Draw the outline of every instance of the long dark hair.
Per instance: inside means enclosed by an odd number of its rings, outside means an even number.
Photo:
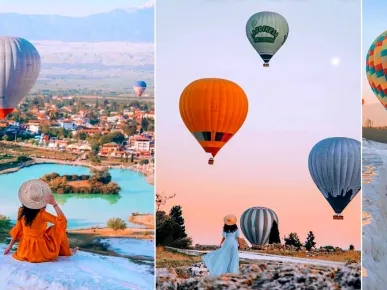
[[[23,205],[23,206],[20,207],[18,216],[18,220],[21,221],[21,220],[24,216],[25,225],[27,226],[31,226],[38,213],[42,210],[40,209],[32,209],[28,208]]]
[[[223,232],[227,233],[231,233],[235,232],[238,228],[238,226],[236,224],[232,225],[228,225],[224,224],[223,231]]]

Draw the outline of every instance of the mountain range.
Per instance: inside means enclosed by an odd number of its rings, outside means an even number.
[[[32,41],[40,41],[44,40],[72,42],[119,42],[154,43],[154,5],[145,5],[142,7],[127,9],[117,9],[110,12],[95,14],[83,17],[72,17],[56,15],[31,15],[11,13],[0,13],[0,35],[7,36],[16,36],[25,38]]]

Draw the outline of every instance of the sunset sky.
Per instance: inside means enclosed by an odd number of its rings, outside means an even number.
[[[362,70],[363,92],[363,97],[365,100],[365,104],[379,103],[377,98],[372,91],[370,87],[367,79],[365,70],[366,66],[366,57],[369,48],[375,39],[382,33],[387,30],[387,19],[385,16],[385,12],[387,8],[387,2],[383,0],[367,0],[363,5],[363,9],[362,13],[363,17],[362,29]],[[380,104],[381,108],[383,106]]]
[[[253,206],[267,206],[278,214],[281,238],[291,232],[297,232],[303,243],[309,230],[314,232],[318,246],[327,244],[346,248],[352,243],[359,250],[361,237],[360,192],[343,213],[344,221],[332,220],[333,211],[312,180],[308,168],[308,156],[312,147],[322,139],[335,136],[349,137],[359,140],[361,135],[360,76],[359,68],[360,52],[360,1],[263,1],[249,0],[241,1],[213,0],[187,1],[172,0],[157,2],[156,98],[157,122],[157,192],[177,195],[164,209],[178,203],[182,206],[188,235],[193,237],[194,243],[220,244],[224,216],[233,212],[239,218],[243,211]],[[229,79],[239,84],[249,97],[249,113],[244,125],[236,135],[217,155],[214,166],[207,165],[208,156],[186,128],[180,117],[178,104],[181,92],[192,80],[206,77],[217,77]],[[270,68],[263,68],[261,59],[251,46],[245,34],[245,24],[252,14],[266,10],[280,13],[287,19],[290,29],[288,40],[270,62]],[[332,59],[340,60],[337,66],[332,64]]]
[[[51,15],[53,14],[65,16],[80,17],[98,13],[110,12],[115,9],[124,9],[142,5],[153,2],[153,0],[108,0],[110,1],[102,0],[55,0],[55,5],[47,5],[48,1],[46,0],[36,0],[32,1],[28,0],[16,0],[10,1],[4,0],[0,0],[0,13],[17,13],[24,14]]]

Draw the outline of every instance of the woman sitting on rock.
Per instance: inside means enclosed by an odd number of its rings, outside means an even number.
[[[224,224],[221,243],[221,248],[205,255],[202,258],[205,264],[208,269],[211,276],[216,276],[221,275],[227,273],[232,273],[239,274],[239,257],[238,250],[241,246],[239,236],[240,236],[238,228],[236,224],[237,218],[233,215],[227,215],[224,219]]]
[[[17,222],[10,232],[12,239],[10,243],[4,252],[4,255],[8,254],[15,243],[19,240],[17,251],[12,255],[15,259],[34,263],[47,262],[54,260],[59,256],[70,256],[75,254],[78,248],[70,249],[66,234],[67,220],[64,214],[56,202],[49,186],[44,182],[40,180],[31,180],[22,184],[19,190],[18,196],[23,206],[19,210]],[[47,204],[52,205],[57,213],[57,217],[45,211]],[[47,223],[54,224],[47,228]]]

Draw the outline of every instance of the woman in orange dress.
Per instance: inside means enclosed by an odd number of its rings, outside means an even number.
[[[15,243],[19,240],[17,251],[12,255],[15,259],[34,263],[47,262],[54,260],[59,256],[70,256],[75,254],[78,248],[70,249],[66,233],[67,223],[67,219],[53,197],[50,187],[44,182],[40,180],[31,180],[22,184],[19,190],[19,196],[22,206],[19,210],[17,222],[10,232],[12,239],[10,243],[4,252],[5,255],[9,253]],[[45,211],[47,203],[52,205],[57,213],[57,217]],[[54,224],[47,228],[47,223]]]

